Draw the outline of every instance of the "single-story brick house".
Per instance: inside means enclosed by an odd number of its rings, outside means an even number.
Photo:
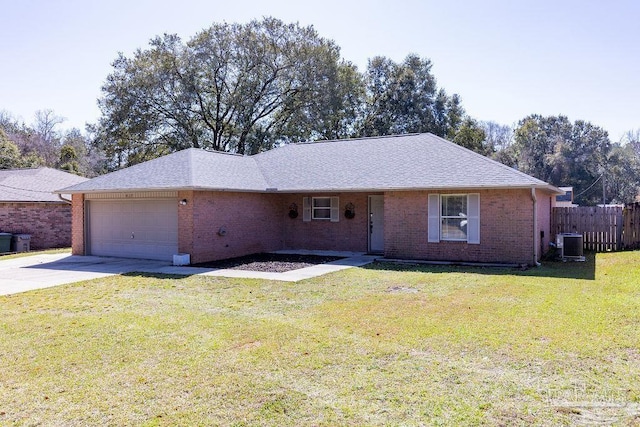
[[[174,254],[189,253],[192,264],[260,252],[293,249],[352,251],[384,254],[390,258],[454,261],[516,263],[534,264],[548,247],[552,203],[558,188],[431,134],[406,135],[293,144],[250,156],[188,149],[89,180],[58,191],[73,194],[73,253],[170,260]]]
[[[71,203],[69,193],[66,200],[53,191],[64,186],[69,186],[83,182],[88,179],[76,175],[50,168],[43,167],[37,168],[0,170],[0,232],[6,232],[14,234],[31,234],[30,249],[44,249],[71,246]]]

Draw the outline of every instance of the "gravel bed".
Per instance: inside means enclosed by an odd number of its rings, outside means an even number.
[[[191,265],[195,267],[243,270],[265,272],[275,272],[280,273],[338,260],[345,257],[310,255],[287,254],[262,253],[222,260]]]

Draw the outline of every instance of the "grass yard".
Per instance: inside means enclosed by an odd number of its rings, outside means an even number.
[[[135,274],[91,281],[0,298],[0,425],[227,425],[231,426],[442,425],[638,425],[640,421],[640,251],[592,255],[586,263],[551,263],[529,271],[425,266],[417,267],[380,264],[343,271],[299,283],[196,277],[158,277]]]
[[[67,253],[65,252],[71,253],[71,248],[54,248],[56,249],[39,250],[27,252],[14,253],[4,254],[0,254],[0,261],[11,259],[27,257],[35,255],[46,254],[50,254]]]

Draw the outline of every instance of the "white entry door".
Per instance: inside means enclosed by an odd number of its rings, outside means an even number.
[[[131,258],[166,260],[171,260],[173,255],[178,253],[178,204],[175,199],[166,199],[162,200],[90,200],[88,207],[89,230],[88,237],[88,253],[92,255]]]
[[[369,252],[374,253],[384,253],[384,196],[380,195],[369,196]]]

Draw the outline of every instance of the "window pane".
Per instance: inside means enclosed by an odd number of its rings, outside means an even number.
[[[466,217],[467,213],[467,196],[442,196],[442,217]]]
[[[331,210],[326,208],[314,208],[313,213],[313,218],[316,219],[330,219],[331,217]]]
[[[331,198],[329,197],[323,197],[319,198],[313,198],[313,207],[325,207],[329,208],[331,205]]]
[[[455,219],[447,218],[442,220],[441,238],[444,240],[467,240],[467,219]]]

